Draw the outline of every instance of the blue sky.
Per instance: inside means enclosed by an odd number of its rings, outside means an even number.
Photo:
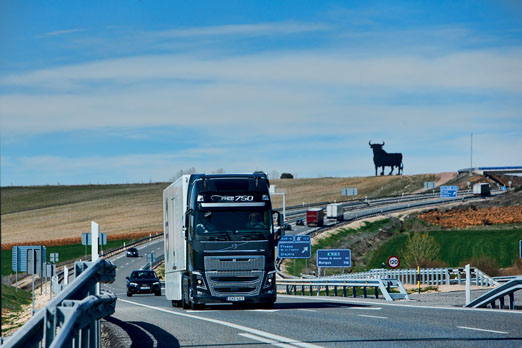
[[[93,184],[167,181],[182,170],[194,167],[200,172],[249,172],[262,169],[270,174],[290,172],[299,177],[338,176],[369,176],[375,173],[368,141],[386,142],[385,151],[403,153],[405,174],[432,173],[452,171],[470,166],[470,136],[473,132],[473,166],[522,165],[522,4],[518,1],[66,1],[0,1],[0,119],[1,185]]]

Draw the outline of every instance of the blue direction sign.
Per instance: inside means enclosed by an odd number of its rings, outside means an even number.
[[[351,267],[351,249],[323,249],[321,250],[317,250],[317,267]]]
[[[41,250],[41,254],[39,257],[42,263],[46,260],[46,246],[14,246],[12,249],[12,270],[16,272],[27,272],[28,269],[27,264],[27,250],[34,249]]]
[[[278,244],[278,257],[281,258],[293,259],[302,258],[311,258],[311,243],[310,236],[292,236],[283,236]]]
[[[441,186],[440,189],[440,198],[456,198],[457,196],[458,191],[459,187],[457,186]]]

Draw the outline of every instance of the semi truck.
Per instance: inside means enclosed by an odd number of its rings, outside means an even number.
[[[273,307],[276,297],[275,247],[284,233],[280,213],[272,210],[269,192],[269,181],[266,174],[257,172],[252,174],[229,174],[209,175],[201,174],[183,175],[163,191],[164,229],[165,281],[165,297],[172,302],[172,306],[192,309],[201,308],[207,304],[225,303],[234,304],[243,303],[265,308]]]
[[[323,208],[309,208],[307,211],[306,218],[306,222],[308,226],[323,226],[324,222],[324,212]]]
[[[327,205],[327,215],[326,213],[327,218],[331,219],[335,219],[338,221],[343,221],[344,219],[344,208],[342,204],[338,203],[332,203]]]
[[[473,185],[473,195],[476,196],[488,196],[492,193],[490,191],[490,187],[489,183],[478,183]]]

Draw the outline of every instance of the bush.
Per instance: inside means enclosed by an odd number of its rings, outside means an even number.
[[[415,232],[409,234],[405,249],[405,263],[411,267],[428,267],[429,263],[439,256],[440,247],[433,237],[432,237],[427,233]]]
[[[295,177],[290,173],[282,173],[280,178],[283,179],[292,179]]]
[[[483,272],[492,277],[500,275],[500,270],[498,262],[494,259],[486,256],[479,257],[475,257],[471,259],[465,260],[462,266],[468,264],[479,269]]]

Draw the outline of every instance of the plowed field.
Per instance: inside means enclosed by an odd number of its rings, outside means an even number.
[[[464,228],[472,226],[485,225],[522,223],[522,206],[508,206],[506,207],[471,208],[465,209],[461,208],[442,211],[432,211],[425,213],[419,215],[419,218],[428,223],[441,226],[448,228]]]

